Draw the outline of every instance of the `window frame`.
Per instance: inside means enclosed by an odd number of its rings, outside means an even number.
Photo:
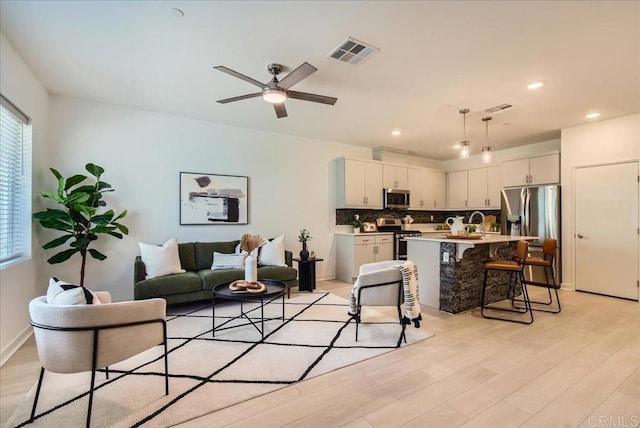
[[[19,186],[19,190],[21,194],[20,206],[18,215],[20,219],[20,228],[19,235],[17,239],[21,242],[19,246],[19,253],[0,262],[0,271],[31,259],[32,255],[32,206],[31,202],[32,192],[31,186],[32,180],[32,160],[31,156],[32,150],[32,121],[23,111],[2,94],[0,94],[0,105],[21,122],[22,122],[21,161],[21,176]]]

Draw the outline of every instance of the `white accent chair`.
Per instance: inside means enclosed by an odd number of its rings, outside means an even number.
[[[355,294],[356,312],[355,316],[356,326],[356,342],[358,339],[358,327],[361,321],[362,315],[362,306],[396,306],[397,308],[399,321],[402,328],[401,338],[406,342],[405,329],[405,325],[402,321],[402,311],[401,307],[404,301],[403,288],[403,280],[402,275],[396,266],[403,264],[404,260],[393,260],[372,263],[361,265],[358,277],[353,288],[353,293]]]
[[[34,332],[39,359],[42,366],[32,409],[30,421],[34,420],[38,400],[45,370],[56,373],[74,373],[91,371],[91,380],[86,427],[90,426],[92,405],[96,371],[105,368],[107,380],[109,376],[108,367],[158,345],[164,345],[165,395],[169,393],[168,376],[166,321],[166,300],[158,299],[112,303],[109,292],[94,292],[103,304],[95,305],[58,305],[48,304],[45,296],[34,298],[29,305],[29,311]]]

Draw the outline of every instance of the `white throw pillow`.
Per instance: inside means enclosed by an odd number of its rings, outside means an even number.
[[[279,266],[287,266],[285,259],[284,235],[282,235],[268,242],[260,248],[260,255],[259,260],[260,264],[264,265]]]
[[[241,254],[245,256],[245,257],[250,254],[248,252],[241,249],[241,244],[239,244],[236,246],[235,253],[237,254]],[[258,258],[260,248],[257,248],[252,251],[251,250],[251,255],[257,258]]]
[[[70,305],[93,304],[97,305],[101,304],[99,298],[92,292],[86,288],[61,281],[54,277],[49,279],[49,285],[46,298],[48,304],[63,305]]]
[[[173,274],[183,273],[186,272],[181,266],[178,249],[177,238],[172,238],[161,246],[139,242],[141,256],[146,268],[146,278],[151,278]]]
[[[244,269],[246,254],[226,254],[217,252],[213,252],[213,262],[211,268],[212,270],[225,269]]]

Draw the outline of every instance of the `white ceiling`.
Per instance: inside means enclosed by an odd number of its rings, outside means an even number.
[[[435,159],[455,159],[454,144],[462,138],[461,108],[472,109],[467,118],[467,136],[476,155],[485,141],[484,109],[507,101],[518,108],[495,116],[489,126],[489,141],[495,150],[559,138],[560,129],[586,123],[585,114],[593,109],[603,113],[599,120],[640,112],[640,1],[409,1],[332,2],[166,1],[1,1],[0,29],[51,93],[82,98],[256,129],[372,147],[385,145]],[[221,105],[215,100],[256,92],[256,87],[213,69],[221,64],[265,83],[270,77],[265,67],[272,62],[283,64],[288,72],[306,60],[319,70],[291,89],[337,97],[335,107],[296,100],[287,101],[288,118],[277,119],[272,106],[257,98]],[[379,53],[356,67],[326,57],[347,35],[379,48]],[[548,82],[542,90],[527,91],[526,84],[541,79]],[[403,131],[402,137],[392,137],[389,132],[397,127]],[[176,6],[185,12],[179,19],[171,11]]]

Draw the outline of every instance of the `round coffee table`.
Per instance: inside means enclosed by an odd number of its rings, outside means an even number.
[[[287,285],[283,282],[271,279],[262,279],[258,281],[262,283],[266,286],[266,291],[260,294],[254,294],[247,292],[235,292],[229,289],[229,284],[224,284],[217,286],[213,289],[212,302],[212,336],[215,337],[216,326],[215,325],[215,313],[216,299],[235,301],[240,301],[240,315],[223,323],[220,327],[222,327],[227,323],[237,318],[246,318],[261,334],[263,340],[264,338],[264,306],[274,301],[279,298],[282,298],[282,321],[284,321],[284,296],[287,291]],[[243,306],[245,302],[256,303],[260,302],[260,318],[251,318],[244,310]],[[260,328],[254,321],[260,320]],[[279,319],[281,318],[267,318],[267,320]]]

